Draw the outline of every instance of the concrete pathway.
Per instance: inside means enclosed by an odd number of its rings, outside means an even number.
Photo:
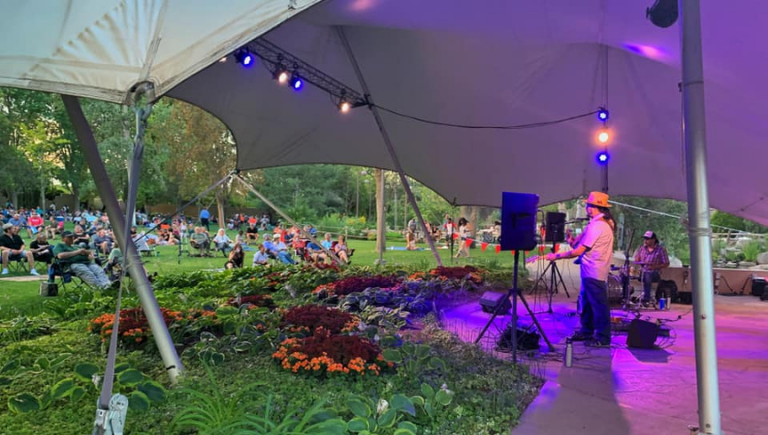
[[[575,301],[578,291],[578,269],[572,265],[562,265],[562,274],[571,298],[562,291],[553,298],[553,313],[549,315],[545,294],[524,294],[547,336],[558,349],[553,353],[543,352],[529,363],[547,380],[539,396],[524,413],[519,425],[512,430],[513,435],[546,434],[634,435],[689,434],[688,426],[698,423],[695,361],[691,305],[673,305],[671,311],[646,311],[641,318],[674,320],[666,323],[673,328],[670,339],[661,337],[656,343],[664,349],[646,350],[626,348],[626,333],[614,333],[612,348],[595,350],[576,343],[573,367],[563,367],[562,356],[566,336],[571,334],[578,325]],[[727,297],[715,296],[722,421],[723,430],[730,435],[760,434],[768,430],[768,303],[750,296]],[[478,303],[474,302],[444,311],[446,327],[468,341],[473,341],[491,316],[482,311]],[[492,349],[499,333],[510,320],[512,316],[499,316],[482,341],[486,348]],[[530,323],[530,316],[522,304],[517,309],[523,323]],[[613,312],[613,316],[635,318],[620,310]],[[497,354],[508,359],[508,354]],[[538,266],[533,265],[534,276]]]

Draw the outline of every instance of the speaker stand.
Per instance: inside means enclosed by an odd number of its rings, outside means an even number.
[[[523,295],[518,290],[517,286],[518,276],[519,250],[515,250],[514,259],[513,285],[508,291],[507,298],[512,297],[512,340],[513,346],[512,353],[513,363],[517,364],[517,349],[518,345],[517,332],[517,304],[518,296],[530,315],[540,334],[548,346],[549,352],[554,352],[555,348],[549,340]],[[476,344],[480,341],[493,322],[500,312],[503,304],[498,303],[491,317],[474,342]]]
[[[554,293],[559,293],[560,285],[569,299],[570,295],[567,288],[561,273],[555,261],[550,261],[548,265],[534,284],[533,289],[538,288],[540,282],[546,286],[548,291],[548,308],[546,312],[550,314],[553,314],[552,303]],[[549,286],[546,285],[545,276],[546,278],[549,271]],[[554,242],[551,250],[554,254],[555,251]]]

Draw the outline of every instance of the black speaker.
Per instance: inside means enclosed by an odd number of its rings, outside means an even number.
[[[545,242],[560,243],[565,241],[565,223],[566,215],[565,213],[551,212],[546,212],[546,221]]]
[[[752,277],[751,295],[753,296],[762,297],[765,292],[766,282],[765,278],[761,277]]]
[[[646,17],[655,25],[662,28],[667,28],[674,24],[677,20],[679,16],[678,7],[678,0],[656,0],[653,5],[646,10]]]
[[[529,327],[525,328],[518,327],[516,332],[517,344],[517,349],[525,351],[536,350],[540,349],[540,334],[535,330]],[[511,351],[514,346],[512,339],[512,326],[510,323],[496,342],[498,351],[504,352]]]
[[[511,303],[506,293],[499,293],[488,291],[486,291],[482,296],[480,300],[480,304],[484,312],[490,313],[494,313],[498,305],[501,304],[501,308],[497,313],[504,314],[508,313],[511,308]]]
[[[627,340],[627,346],[630,348],[651,349],[655,348],[655,342],[658,336],[659,330],[659,324],[638,319],[633,319],[630,324]]]
[[[539,199],[538,195],[532,194],[507,192],[503,192],[502,197],[502,222],[500,242],[502,251],[521,250],[525,251],[532,250],[536,247],[536,226],[537,210]]]
[[[690,305],[692,304],[692,292],[679,291],[677,294],[677,298],[672,300],[674,301],[673,302]]]

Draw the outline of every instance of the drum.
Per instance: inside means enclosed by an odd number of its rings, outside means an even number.
[[[609,275],[608,274],[607,284],[608,300],[609,306],[615,307],[617,306],[621,306],[623,302],[623,292],[621,280],[621,276]]]

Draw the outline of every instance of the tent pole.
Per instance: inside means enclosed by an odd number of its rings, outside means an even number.
[[[342,26],[336,26],[337,32],[354,69],[359,82],[363,89],[369,107],[375,119],[384,142],[392,159],[405,191],[407,197],[414,211],[424,233],[427,241],[439,267],[442,267],[442,261],[430,233],[427,229],[422,215],[418,205],[416,202],[404,172],[379,112],[373,101],[369,88],[355,57]]]
[[[385,183],[384,170],[377,168],[374,171],[376,179],[376,186],[377,190],[376,197],[377,223],[377,240],[376,247],[378,255],[378,265],[383,265],[384,261],[383,256],[386,249],[386,225],[387,227],[385,208]]]
[[[300,229],[301,232],[305,234],[307,238],[322,249],[323,251],[340,264],[344,264],[344,262],[332,251],[322,246],[322,244],[318,242],[314,236],[304,231],[303,227],[296,222],[281,209],[279,208],[262,194],[242,178],[236,170],[234,177],[236,179],[242,183],[246,188],[262,200],[266,204],[294,226]]]
[[[127,263],[127,268],[136,285],[136,290],[156,342],[157,347],[172,383],[175,383],[178,376],[182,370],[181,363],[161,313],[151,285],[141,264],[138,252],[134,244],[125,238],[128,225],[119,205],[112,185],[100,156],[95,138],[91,129],[85,117],[77,97],[62,95],[62,99],[81,145],[100,197],[104,203],[118,244],[125,249],[125,256]]]
[[[699,0],[680,0],[681,10],[682,68],[682,85],[684,113],[683,122],[687,176],[689,229],[691,260],[691,279],[693,291],[693,305],[698,398],[699,434],[722,435],[721,424],[716,346],[713,275],[711,259],[711,230],[709,218],[707,179],[705,105],[700,8]]]

